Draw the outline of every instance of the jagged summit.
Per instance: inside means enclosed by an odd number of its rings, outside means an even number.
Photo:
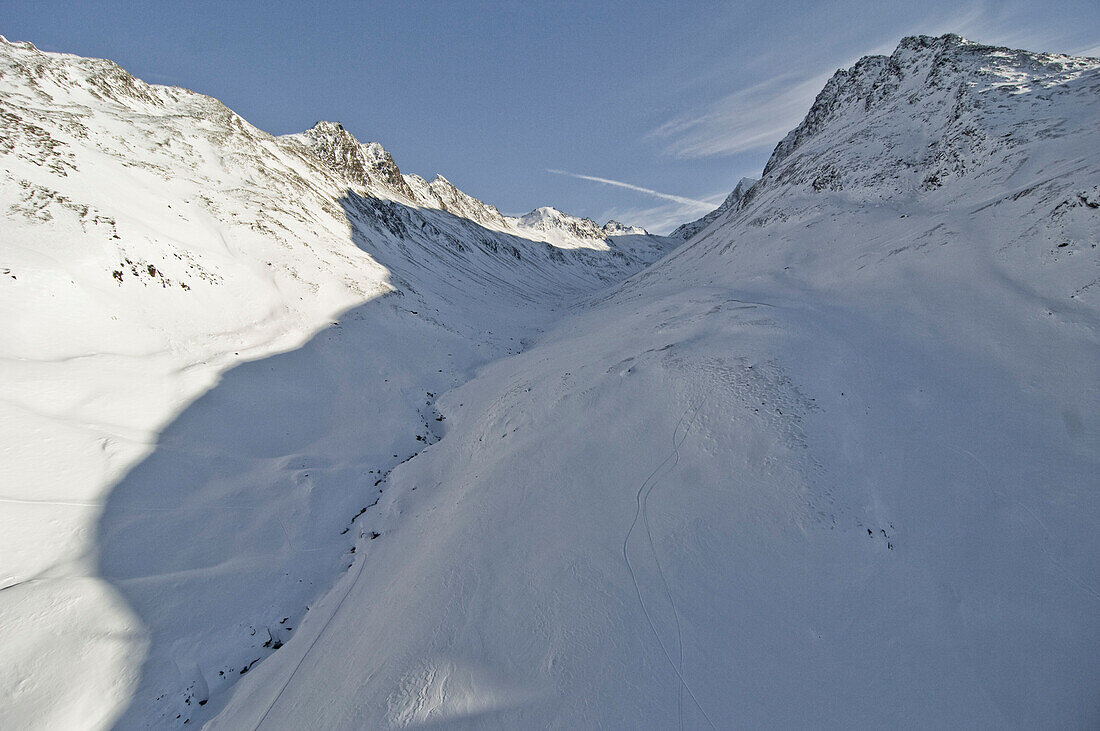
[[[610,236],[641,235],[647,235],[650,233],[647,230],[641,227],[625,225],[618,221],[611,219],[601,228],[605,235]]]
[[[1029,147],[1038,139],[1066,138],[1095,126],[1094,100],[1100,92],[1100,59],[1028,51],[981,44],[951,33],[939,37],[917,36],[902,38],[893,54],[865,56],[849,68],[838,70],[826,83],[801,123],[779,142],[764,169],[760,182],[744,179],[717,210],[676,230],[671,236],[684,241],[745,210],[748,202],[755,201],[751,215],[758,223],[787,215],[793,191],[812,197],[831,192],[863,203],[920,197],[951,183],[975,175],[991,176],[990,182],[1002,183],[1029,160]],[[1059,97],[1056,115],[1048,111],[1053,97]]]
[[[588,218],[579,218],[566,214],[551,206],[542,206],[518,218],[519,225],[527,231],[542,232],[547,239],[563,245],[567,241],[583,241],[604,242],[607,236],[600,225]]]
[[[391,155],[378,142],[362,143],[339,122],[320,121],[311,129],[301,133],[282,136],[284,140],[302,144],[329,168],[342,176],[352,185],[374,195],[383,195],[426,208],[441,210],[495,230],[516,233],[564,248],[607,248],[610,236],[649,235],[644,229],[614,222],[615,226],[601,227],[590,219],[575,217],[548,206],[539,208],[520,217],[505,217],[496,207],[462,191],[440,173],[429,182],[417,174],[403,175]]]
[[[687,240],[706,227],[716,219],[731,210],[736,208],[746,196],[750,188],[758,182],[757,178],[743,177],[719,207],[700,218],[682,225],[673,231],[669,236],[674,239],[681,240]]]
[[[1065,82],[1100,68],[1098,59],[1024,51],[980,44],[950,33],[941,37],[915,36],[904,38],[890,56],[865,56],[850,68],[838,70],[819,93],[804,120],[778,144],[763,171],[765,182],[773,178],[786,182],[809,183],[815,190],[879,186],[886,182],[891,190],[931,189],[993,158],[1005,156],[1036,132],[1037,122],[1020,126],[1017,114],[1000,113],[1009,98],[1053,87],[1056,93],[1066,92]],[[804,163],[813,158],[813,168]]]
[[[361,143],[338,122],[319,121],[311,129],[299,134],[285,136],[291,139],[298,139],[307,145],[318,158],[353,182],[368,188],[381,185],[410,199],[415,198],[415,194],[408,185],[390,154],[378,142]]]

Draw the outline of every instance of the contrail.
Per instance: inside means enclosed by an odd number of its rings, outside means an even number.
[[[660,198],[691,206],[702,210],[709,211],[715,209],[715,204],[665,193],[624,182],[593,176],[584,175],[556,169],[547,169],[546,172],[605,184],[624,188],[636,191]]]

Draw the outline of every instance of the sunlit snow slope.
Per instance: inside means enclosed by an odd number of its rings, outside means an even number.
[[[351,563],[390,470],[436,439],[443,422],[432,406],[436,395],[466,380],[479,365],[513,352],[582,297],[622,279],[669,249],[666,240],[612,223],[605,227],[546,208],[515,219],[459,191],[448,180],[403,176],[381,145],[359,143],[337,123],[322,123],[305,133],[278,138],[257,130],[215,100],[181,89],[147,85],[107,61],[38,52],[33,45],[0,41],[0,437],[0,728],[162,727],[202,722],[230,686],[293,637],[300,619]]]
[[[891,56],[867,58],[830,80],[802,124],[780,144],[760,179],[698,228],[684,246],[554,327],[525,352],[496,361],[436,404],[446,419],[444,437],[391,474],[369,537],[360,541],[351,571],[306,617],[294,639],[237,685],[213,728],[493,727],[497,728],[966,727],[1085,728],[1100,725],[1100,423],[1100,286],[1100,61],[992,48],[949,36],[906,38]]]

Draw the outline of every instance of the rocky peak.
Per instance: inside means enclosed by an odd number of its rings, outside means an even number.
[[[606,236],[648,235],[648,231],[643,228],[634,226],[628,226],[614,220],[610,220],[601,228]]]
[[[956,35],[950,34],[941,37],[917,36],[904,38],[891,56],[876,55],[863,57],[850,68],[837,70],[821,90],[803,121],[777,145],[764,170],[765,177],[807,140],[816,135],[834,120],[853,108],[868,112],[894,96],[905,79],[921,72],[926,76],[941,63],[950,50],[969,42]]]
[[[306,144],[312,153],[328,166],[344,175],[351,182],[366,187],[381,185],[410,199],[414,199],[415,195],[402,175],[391,155],[377,142],[362,144],[338,122],[320,121],[312,128],[298,135],[290,135]]]
[[[987,46],[950,34],[938,37],[920,36],[904,38],[890,56],[865,56],[850,68],[838,70],[818,95],[804,120],[777,145],[764,170],[764,186],[779,182],[811,185],[814,190],[863,190],[863,197],[932,189],[993,159],[1003,160],[1028,132],[1011,122],[1018,116],[1004,113],[1007,108],[1041,102],[1025,92],[1059,84],[1100,67],[1096,60]]]
[[[596,222],[586,218],[578,218],[564,213],[550,206],[544,206],[536,209],[522,216],[518,219],[521,226],[528,230],[548,232],[559,231],[577,239],[597,239],[604,240],[607,236],[603,230]]]
[[[699,219],[682,225],[673,231],[668,237],[681,240],[686,240],[705,228],[716,219],[731,210],[736,210],[747,197],[751,188],[759,181],[755,178],[743,177],[719,207]]]

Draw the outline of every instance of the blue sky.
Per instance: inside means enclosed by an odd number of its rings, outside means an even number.
[[[776,142],[799,120],[830,73],[870,53],[889,53],[904,34],[956,32],[974,40],[1037,50],[1100,55],[1100,9],[1095,0],[903,3],[863,0],[840,2],[569,2],[284,2],[77,2],[0,0],[0,34],[50,50],[110,58],[146,81],[184,86],[219,98],[259,128],[278,134],[299,131],[324,118],[340,121],[363,141],[381,141],[405,172],[445,176],[465,191],[515,214],[546,204],[603,222],[610,217],[663,232],[716,206],[742,176],[757,176]]]

